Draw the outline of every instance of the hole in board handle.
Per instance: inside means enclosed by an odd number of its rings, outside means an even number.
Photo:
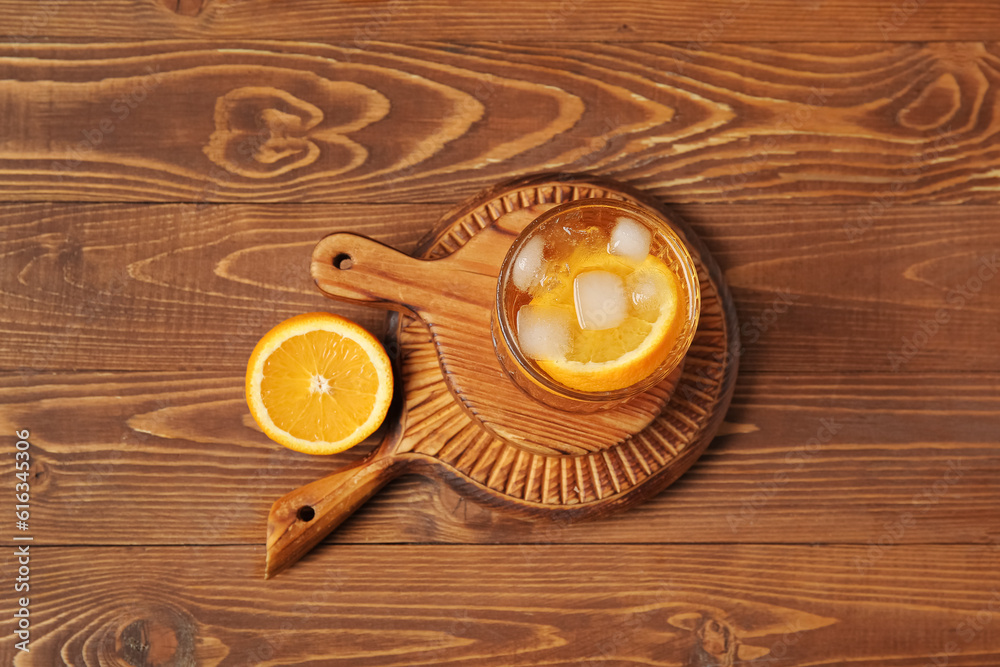
[[[350,270],[354,264],[353,258],[348,253],[339,253],[333,257],[332,265],[339,270]]]
[[[312,520],[315,516],[315,511],[312,506],[306,506],[300,507],[297,511],[296,515],[298,519],[304,522],[308,522]]]

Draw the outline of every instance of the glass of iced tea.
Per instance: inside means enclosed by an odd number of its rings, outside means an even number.
[[[615,199],[581,199],[557,206],[530,223],[514,242],[501,265],[493,317],[493,339],[497,355],[511,379],[530,396],[550,406],[574,412],[590,412],[614,406],[662,381],[680,364],[693,339],[699,319],[700,291],[696,268],[684,242],[663,218],[652,210]]]

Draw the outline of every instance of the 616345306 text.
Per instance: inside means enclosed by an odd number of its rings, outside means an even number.
[[[27,594],[30,590],[30,544],[19,544],[19,542],[30,542],[33,538],[28,534],[30,514],[30,485],[29,478],[31,465],[29,431],[25,429],[16,432],[15,459],[15,526],[17,530],[13,536],[15,557],[18,565],[14,584],[14,594]],[[14,633],[18,640],[15,645],[18,650],[29,652],[30,634],[30,622],[29,599],[26,595],[17,599],[17,604],[13,615],[15,620]]]

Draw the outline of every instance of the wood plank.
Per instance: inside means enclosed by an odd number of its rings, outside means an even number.
[[[756,542],[929,542],[1000,543],[996,499],[1000,493],[1000,455],[995,428],[1000,418],[1000,374],[875,374],[794,376],[747,372],[740,376],[724,433],[683,479],[650,502],[606,520],[566,525],[560,521],[527,522],[482,506],[442,482],[412,476],[393,482],[330,538],[336,543],[461,542],[623,543]],[[367,453],[369,444],[333,457],[312,457],[288,451],[269,441],[254,426],[243,400],[241,373],[74,373],[0,377],[3,431],[30,429],[33,461],[31,527],[36,543],[64,545],[263,543],[268,509],[277,498]],[[13,458],[0,460],[0,477],[13,478]]]
[[[676,202],[851,202],[878,210],[902,203],[1000,202],[997,87],[1000,46],[994,43],[712,44],[704,48],[650,42],[541,45],[500,43],[373,43],[365,51],[303,42],[171,42],[71,45],[8,45],[0,49],[0,105],[6,116],[0,136],[0,197],[7,200],[454,202],[505,179],[539,171],[587,171],[624,180]]]
[[[927,546],[889,549],[877,566],[859,573],[854,564],[866,547],[712,546],[555,546],[371,546],[324,547],[278,579],[262,582],[260,550],[246,547],[188,548],[31,548],[31,652],[16,655],[17,666],[141,664],[330,665],[396,667],[430,665],[576,666],[580,664],[671,667],[686,665],[837,665],[921,667],[946,654],[952,667],[994,667],[1000,659],[1000,552],[974,547]],[[12,633],[0,636],[0,655],[8,665],[15,652]],[[13,601],[4,597],[3,614],[12,614]]]
[[[408,250],[443,212],[444,207],[307,206],[294,211],[286,207],[154,206],[106,206],[88,207],[35,205],[7,208],[0,215],[0,242],[5,258],[3,327],[6,364],[25,372],[48,368],[88,369],[173,368],[179,371],[245,367],[249,353],[260,336],[282,319],[307,311],[333,309],[377,331],[384,330],[385,311],[333,302],[319,294],[309,274],[311,249],[324,235],[338,228],[375,236],[384,242]]]
[[[715,255],[736,298],[743,349],[741,368],[780,372],[786,369],[833,372],[931,370],[943,371],[998,369],[1000,342],[1000,281],[994,280],[1000,270],[1000,235],[997,231],[997,207],[886,207],[874,212],[867,206],[818,207],[682,206],[678,208]]]
[[[246,38],[316,40],[363,48],[378,40],[406,41],[418,36],[422,39],[517,40],[556,42],[570,39],[599,41],[664,40],[699,43],[726,41],[785,41],[790,39],[817,41],[850,41],[972,40],[996,38],[1000,22],[996,4],[987,0],[921,0],[910,3],[893,0],[703,0],[678,0],[666,5],[615,0],[598,4],[588,0],[571,0],[549,3],[491,0],[474,3],[434,2],[329,3],[322,0],[300,0],[276,3],[265,0],[96,0],[85,5],[64,0],[41,0],[29,10],[19,0],[0,0],[0,24],[3,37],[14,42],[50,39],[88,40],[95,39]]]
[[[0,210],[0,252],[5,262],[0,278],[0,368],[22,372],[75,369],[114,370],[206,370],[242,372],[253,345],[274,324],[297,313],[327,309],[342,313],[379,332],[386,318],[381,310],[333,302],[320,296],[309,275],[309,258],[314,244],[328,232],[349,229],[408,251],[449,207],[441,205],[155,205],[17,204]],[[1000,281],[994,280],[1000,241],[996,206],[892,206],[868,223],[854,206],[684,206],[678,209],[714,252],[735,295],[743,343],[741,369],[777,372],[929,371],[1000,371],[1000,329]]]

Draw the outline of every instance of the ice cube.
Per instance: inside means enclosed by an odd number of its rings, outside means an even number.
[[[539,283],[544,275],[545,261],[543,257],[544,247],[544,239],[540,236],[536,236],[529,239],[522,247],[514,259],[511,276],[515,286],[522,291],[531,292],[533,287]]]
[[[517,335],[518,343],[523,354],[531,359],[540,360],[564,359],[567,355],[571,345],[571,335],[572,315],[567,308],[529,304],[520,308],[517,314]]]
[[[651,320],[659,316],[662,310],[673,303],[676,308],[676,286],[671,276],[663,273],[661,269],[648,265],[643,265],[627,276],[625,280],[625,286],[631,314],[642,318]]]
[[[649,254],[652,237],[652,233],[646,226],[631,218],[622,216],[617,218],[615,226],[612,231],[607,250],[612,254],[617,255],[636,262],[640,262]]]
[[[580,273],[574,281],[574,300],[577,318],[580,328],[587,330],[598,330],[609,329],[619,326],[624,320],[627,314],[628,306],[623,279],[616,274],[601,270],[592,270]]]
[[[659,307],[661,298],[660,293],[662,287],[649,272],[635,271],[626,280],[626,290],[629,295],[630,306],[632,311],[637,314],[648,312]]]

